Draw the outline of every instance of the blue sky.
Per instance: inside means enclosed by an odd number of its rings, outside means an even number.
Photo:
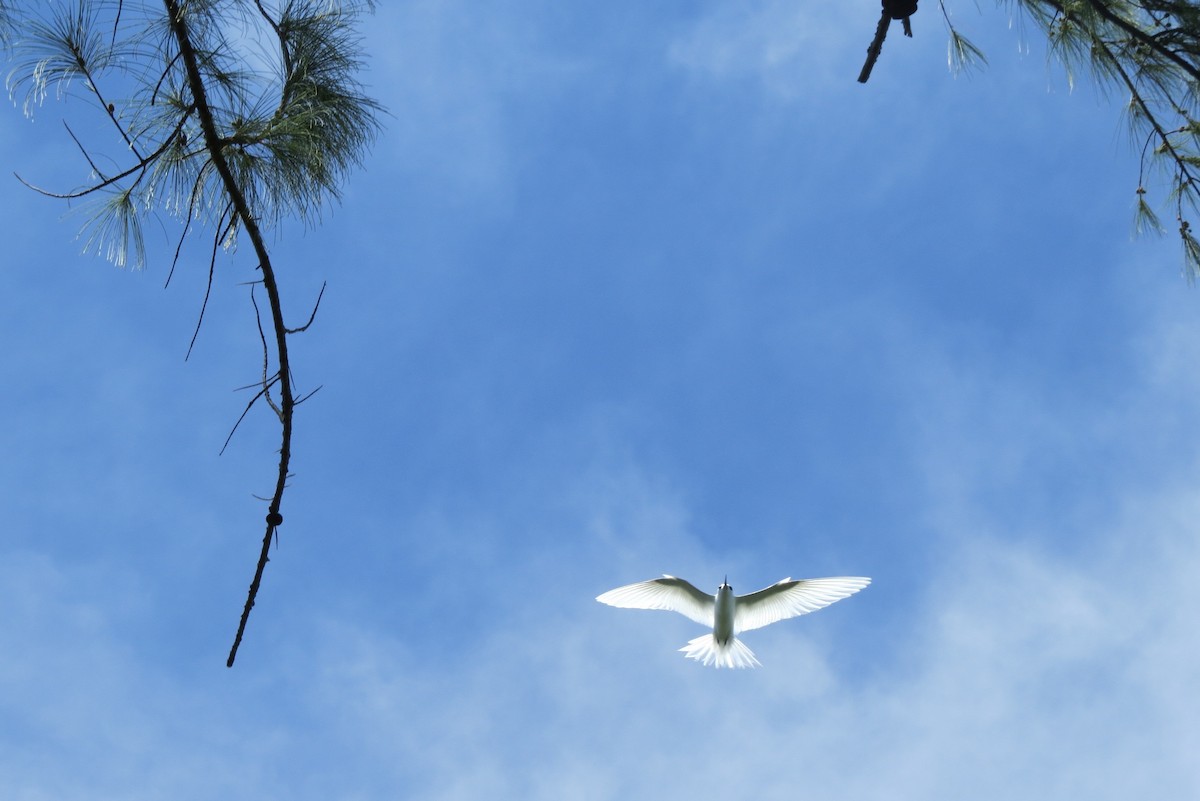
[[[1000,12],[957,3],[956,19],[992,62],[968,79],[946,73],[944,28],[933,7],[918,12],[911,41],[893,31],[869,84],[854,82],[879,13],[874,4],[457,2],[384,3],[365,29],[371,89],[390,112],[371,156],[318,228],[281,227],[273,249],[296,323],[328,280],[317,323],[292,346],[298,385],[322,390],[299,410],[285,521],[235,669],[223,667],[256,557],[278,435],[262,409],[217,456],[260,364],[243,252],[221,260],[196,351],[184,362],[207,274],[194,252],[164,292],[169,237],[154,232],[146,271],[122,271],[79,251],[77,214],[2,180],[8,254],[0,274],[0,415],[0,796],[9,799],[367,799],[809,797],[954,799],[1187,797],[1196,796],[1199,542],[1195,406],[1200,322],[1174,239],[1130,241],[1137,164],[1118,106],[1083,82],[1072,93],[1036,38]],[[875,583],[844,603],[746,636],[764,667],[741,672],[706,670],[675,651],[700,631],[682,616],[601,607],[597,593],[665,572],[749,592],[787,576],[869,575]],[[36,183],[72,185],[85,177],[50,102],[34,119],[0,114],[0,153]]]

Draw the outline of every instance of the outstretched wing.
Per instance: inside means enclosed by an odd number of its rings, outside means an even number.
[[[734,620],[735,633],[759,628],[781,620],[805,614],[827,606],[857,592],[869,584],[871,579],[863,577],[832,577],[800,580],[785,579],[765,589],[737,598]]]
[[[662,578],[631,584],[611,590],[597,597],[597,601],[616,607],[625,608],[664,610],[677,612],[700,624],[711,627],[714,623],[715,596],[706,594],[684,580],[664,574]]]

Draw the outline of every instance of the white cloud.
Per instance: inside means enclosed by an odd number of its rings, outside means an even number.
[[[389,112],[380,157],[398,163],[406,181],[413,175],[430,182],[422,194],[447,200],[506,202],[520,143],[513,139],[514,110],[531,101],[536,103],[557,92],[574,67],[542,41],[535,19],[503,3],[482,11],[477,5],[443,0],[418,0],[379,8],[377,26],[372,24],[368,47],[372,54],[374,90]]]
[[[621,487],[614,495],[598,492],[583,543],[562,542],[511,575],[515,596],[479,609],[486,621],[451,663],[423,657],[421,643],[408,640],[404,626],[329,620],[316,655],[326,673],[311,689],[317,718],[339,717],[346,747],[365,752],[367,763],[397,765],[394,789],[421,798],[466,799],[485,791],[500,797],[546,798],[693,797],[698,794],[775,797],[788,793],[863,798],[1059,798],[1079,792],[1100,800],[1148,794],[1186,798],[1196,792],[1191,722],[1200,711],[1189,686],[1200,664],[1190,611],[1197,608],[1200,553],[1194,531],[1200,497],[1189,489],[1123,494],[1119,513],[1093,531],[1086,547],[1061,548],[1052,529],[995,534],[975,529],[976,511],[963,518],[957,498],[937,520],[943,545],[915,598],[898,598],[895,576],[883,575],[865,592],[822,613],[758,632],[752,644],[766,665],[758,671],[721,672],[699,668],[675,651],[695,630],[679,616],[611,610],[595,604],[581,585],[637,554],[665,558],[667,546],[701,562],[709,558],[686,534],[686,510],[673,500],[655,502],[653,482],[625,473],[594,486]],[[904,607],[894,647],[863,641],[861,623],[894,602]],[[863,676],[846,671],[862,651],[874,662]],[[617,529],[632,547],[605,557]]]
[[[686,535],[686,511],[651,481],[629,472],[583,482],[613,488],[576,516],[593,522],[578,543],[567,537],[507,573],[515,596],[491,604],[498,580],[480,582],[479,626],[463,628],[455,659],[422,638],[435,629],[393,617],[352,620],[334,611],[325,616],[310,646],[298,630],[297,654],[282,665],[245,664],[210,681],[162,673],[132,640],[144,598],[129,577],[110,570],[52,567],[42,557],[9,558],[1,595],[19,602],[0,627],[3,652],[22,656],[3,665],[9,747],[0,792],[9,798],[133,798],[146,788],[177,799],[259,795],[293,798],[580,798],[811,795],[862,798],[1058,798],[1079,793],[1095,799],[1194,796],[1197,703],[1191,685],[1200,663],[1191,612],[1200,604],[1200,552],[1194,532],[1200,497],[1188,490],[1128,496],[1109,525],[1097,528],[1088,547],[1064,554],[1047,531],[1011,538],[973,533],[946,514],[946,550],[922,581],[921,597],[897,599],[886,574],[867,591],[819,614],[754,633],[763,669],[739,672],[705,670],[674,651],[695,629],[680,616],[614,610],[595,604],[586,585],[631,557],[610,553],[615,528],[649,558],[666,546],[706,558]],[[895,648],[863,641],[860,623],[895,601],[904,607]],[[858,651],[871,654],[873,669],[859,676],[844,667]],[[110,582],[133,590],[114,599],[101,589]],[[414,599],[413,614],[430,612]]]
[[[669,56],[673,62],[694,73],[720,80],[751,78],[758,81],[773,94],[790,99],[811,95],[814,89],[833,84],[847,84],[847,50],[852,42],[860,42],[863,53],[873,34],[878,12],[874,7],[865,4],[841,3],[819,5],[786,2],[782,0],[756,0],[748,3],[714,5],[669,47]]]
[[[483,787],[502,797],[693,797],[701,793],[735,797],[795,795],[935,799],[1191,797],[1199,788],[1192,760],[1198,742],[1191,723],[1200,711],[1190,686],[1200,664],[1192,614],[1200,599],[1200,551],[1195,532],[1200,496],[1184,482],[1151,488],[1116,481],[1115,497],[1068,499],[1039,525],[1005,526],[978,490],[995,477],[983,460],[1001,442],[1014,466],[1027,462],[1056,427],[1063,443],[1127,427],[1136,438],[1154,413],[1188,405],[1193,324],[1179,328],[1185,310],[1168,301],[1155,335],[1134,341],[1146,362],[1122,404],[1073,405],[1071,393],[1020,391],[1018,374],[981,369],[937,385],[946,393],[939,414],[997,391],[1021,404],[998,403],[987,426],[956,425],[922,434],[938,456],[920,467],[934,475],[968,466],[954,483],[930,482],[928,518],[939,543],[915,598],[896,593],[901,577],[884,573],[868,591],[817,615],[760,631],[752,643],[766,667],[749,673],[703,670],[674,651],[695,629],[680,617],[598,607],[578,585],[602,573],[603,549],[628,544],[606,560],[630,564],[677,549],[701,569],[711,556],[687,536],[687,507],[635,473],[595,482],[596,492],[590,533],[580,545],[563,542],[517,573],[526,597],[506,600],[456,662],[424,665],[402,634],[336,623],[327,628],[320,651],[328,669],[317,704],[352,708],[347,726],[377,758],[405,766],[405,785],[417,797],[475,798]],[[862,641],[863,623],[891,604],[901,606],[889,645]],[[1057,530],[1079,519],[1090,524],[1085,540]],[[639,513],[612,500],[638,498]],[[872,667],[861,675],[845,667],[863,661]],[[1031,414],[1037,425],[1014,425]]]

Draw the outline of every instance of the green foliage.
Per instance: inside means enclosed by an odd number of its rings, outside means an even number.
[[[140,221],[142,209],[132,192],[118,189],[100,195],[97,207],[83,228],[87,235],[84,252],[95,250],[119,267],[145,264],[145,248]]]
[[[1144,189],[1138,188],[1135,210],[1134,231],[1136,236],[1149,232],[1161,234],[1164,229],[1157,215],[1146,201]]]
[[[987,60],[982,50],[969,41],[954,25],[943,0],[939,0],[939,6],[949,33],[948,48],[948,65],[952,72],[957,75],[987,64]]]
[[[1200,84],[1200,10],[1191,2],[1167,0],[1020,0],[1022,8],[1047,34],[1053,51],[1071,75],[1082,68],[1090,69],[1103,86],[1127,96],[1131,128],[1142,141],[1134,230],[1162,230],[1145,203],[1148,179],[1153,172],[1165,177],[1169,190],[1165,198],[1177,219],[1188,277],[1200,275],[1200,250],[1191,234],[1190,219],[1196,209],[1200,163],[1200,139],[1197,135],[1197,89]]]
[[[104,73],[118,66],[129,53],[122,53],[104,36],[99,25],[101,10],[97,4],[77,4],[72,6],[58,5],[43,9],[43,14],[23,21],[20,37],[17,42],[16,65],[9,77],[9,91],[14,97],[24,93],[23,111],[31,116],[37,106],[43,103],[53,87],[57,98],[61,99],[75,83],[81,83],[86,90],[94,92],[93,75]]]
[[[1156,177],[1166,185],[1164,202],[1176,219],[1182,243],[1185,268],[1190,279],[1200,275],[1200,248],[1192,235],[1190,219],[1200,204],[1200,63],[1200,6],[1193,0],[1002,0],[1005,6],[1016,7],[1045,34],[1051,53],[1063,66],[1072,87],[1079,73],[1091,72],[1101,88],[1126,97],[1130,131],[1141,147],[1135,206],[1134,230],[1138,233],[1164,230],[1146,198],[1151,179]],[[958,36],[951,25],[952,65]]]
[[[7,43],[12,34],[13,26],[13,17],[10,3],[6,0],[0,0],[0,43]]]
[[[365,4],[307,0],[287,0],[273,11],[257,0],[191,0],[181,6],[217,139],[210,142],[198,116],[196,92],[169,26],[168,5],[127,0],[79,0],[36,5],[20,18],[9,88],[29,115],[52,94],[83,93],[108,117],[132,159],[115,172],[100,170],[90,144],[78,143],[92,170],[93,183],[60,196],[73,198],[103,192],[105,200],[88,206],[95,216],[87,225],[88,244],[120,265],[145,263],[139,227],[145,214],[163,211],[189,222],[196,217],[225,230],[227,242],[243,222],[230,213],[230,197],[212,159],[217,151],[227,160],[256,223],[270,226],[288,215],[311,221],[329,201],[336,200],[347,171],[358,165],[378,132],[378,105],[365,95],[356,78],[363,64],[355,24]]]

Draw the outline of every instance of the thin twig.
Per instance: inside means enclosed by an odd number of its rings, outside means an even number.
[[[189,231],[193,217],[189,207],[189,213],[184,222],[183,229],[176,246],[168,275],[164,283],[164,290],[169,286],[180,257],[182,247]]]
[[[278,38],[283,65],[283,70],[285,75],[290,76],[292,72],[291,55],[287,40],[277,21],[269,14],[262,4],[260,0],[255,0],[255,4],[260,14],[272,29]],[[287,99],[285,96],[284,105]]]
[[[71,138],[95,174],[102,179],[104,179],[104,173],[94,161],[86,148],[74,133],[69,124],[64,119],[63,125]]]
[[[218,455],[223,455],[223,454],[241,423],[256,402],[261,397],[267,392],[269,385],[264,385],[256,384],[250,386],[259,386],[260,388],[258,392],[248,403],[229,433]]]
[[[251,285],[251,292],[250,296],[255,312],[255,319],[263,350],[263,375],[262,382],[263,386],[269,389],[268,380],[269,358],[269,353],[265,335],[261,320],[261,314],[254,293],[254,286],[262,282],[253,282]],[[274,402],[268,390],[265,395],[267,403],[277,416],[281,416],[282,413],[279,407]]]
[[[140,171],[144,171],[155,161],[172,145],[194,107],[183,115],[175,129],[164,141],[161,146],[148,156],[141,158],[131,167],[115,175],[105,179],[82,190],[68,193],[57,193],[45,190],[23,179],[19,174],[14,172],[15,178],[28,188],[45,196],[65,200],[77,199],[94,193],[108,187],[129,176]]]
[[[158,93],[161,88],[162,84],[170,74],[173,67],[180,57],[178,53],[172,57],[160,75],[151,94],[149,104],[152,106],[156,105]]]
[[[110,47],[115,47],[117,35],[123,9],[123,0],[119,0],[113,24],[112,35]]]
[[[286,334],[292,334],[301,333],[305,331],[310,327],[314,320],[326,287],[327,282],[323,282],[322,286],[309,318],[307,322],[301,327],[293,329],[286,329]]]
[[[220,217],[216,226],[210,258],[210,262],[205,293],[195,329],[185,356],[185,362],[189,359],[200,330],[211,293],[215,269],[215,262],[225,230],[225,221],[230,209],[227,207]]]
[[[144,160],[135,143],[130,137],[124,127],[117,118],[115,104],[107,100],[100,91],[99,84],[95,79],[86,61],[77,47],[72,46],[72,51],[75,58],[75,66],[84,77],[86,85],[92,91],[130,150],[140,162]],[[116,31],[114,22],[114,41]],[[118,19],[119,21],[120,8],[118,8]]]
[[[315,395],[319,391],[323,388],[323,385],[318,385],[316,388],[296,400],[296,404],[297,406],[303,403]]]

